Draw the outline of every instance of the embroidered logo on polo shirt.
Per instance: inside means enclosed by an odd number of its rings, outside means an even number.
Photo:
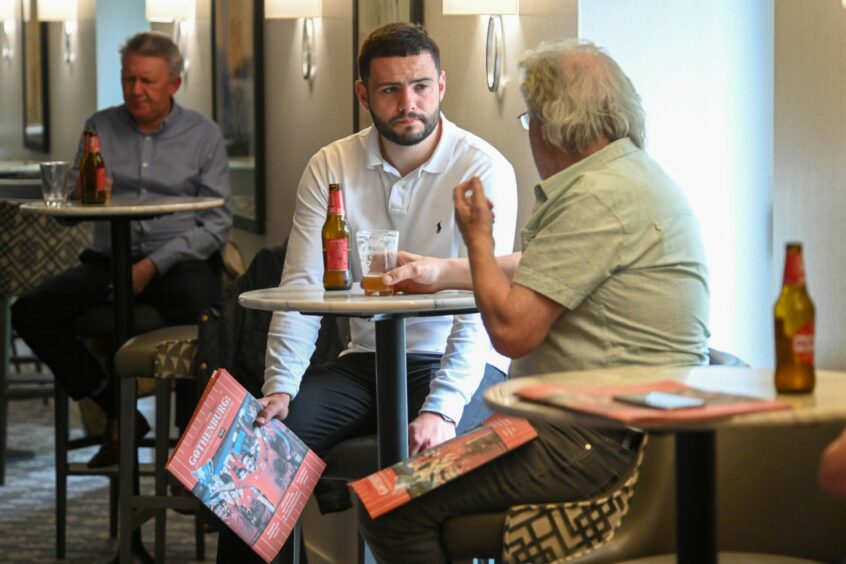
[[[442,224],[443,220],[439,220],[436,226],[436,233],[440,233],[442,230]]]

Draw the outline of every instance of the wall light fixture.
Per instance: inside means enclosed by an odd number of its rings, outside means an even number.
[[[303,29],[301,58],[302,66],[302,78],[309,81],[314,75],[316,71],[314,41],[314,25],[313,18],[322,17],[322,0],[265,0],[265,18],[270,19],[285,19],[304,18]]]
[[[486,46],[486,74],[488,90],[492,92],[498,91],[501,80],[504,42],[504,35],[501,15],[519,15],[519,0],[443,0],[443,15],[489,15]]]
[[[183,78],[187,80],[190,63],[190,59],[188,55],[188,37],[195,12],[195,0],[145,0],[145,19],[151,22],[174,23],[173,40],[177,46],[183,58]]]
[[[13,45],[16,22],[16,17],[14,0],[0,0],[0,55],[4,59],[11,59],[14,54],[14,49]]]
[[[37,12],[38,20],[44,22],[61,22],[63,25],[63,45],[64,59],[66,63],[70,64],[75,61],[75,53],[73,47],[73,38],[77,31],[77,0],[39,0],[37,8]]]

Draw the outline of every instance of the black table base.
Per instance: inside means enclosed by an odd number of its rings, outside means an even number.
[[[383,468],[408,457],[408,436],[407,373],[405,319],[400,317],[376,318],[375,322],[376,346],[377,411],[378,467]]]
[[[677,551],[679,564],[717,564],[716,538],[716,488],[715,471],[716,465],[715,434],[712,430],[699,432],[679,432],[676,436],[677,538]]]

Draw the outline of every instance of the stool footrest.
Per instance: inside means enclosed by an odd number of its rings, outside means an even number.
[[[166,495],[162,496],[146,495],[136,495],[132,497],[132,503],[134,508],[147,509],[192,509],[197,508],[198,500],[192,497],[172,496]]]
[[[92,469],[88,467],[86,463],[70,463],[68,466],[68,475],[101,475],[111,477],[117,477],[119,473],[119,464],[114,464],[109,466]],[[139,464],[139,473],[143,476],[153,476],[155,472],[154,465],[150,463]]]
[[[155,517],[158,512],[163,509],[178,509],[193,510],[197,509],[198,500],[189,498],[178,498],[171,496],[133,496],[132,501],[134,509],[131,520],[132,531],[138,528]]]

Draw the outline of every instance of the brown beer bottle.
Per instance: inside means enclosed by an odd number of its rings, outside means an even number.
[[[812,391],[815,384],[814,359],[815,309],[806,289],[805,273],[801,243],[789,242],[786,247],[783,287],[774,308],[776,361],[775,376],[776,390],[781,393],[803,393]]]
[[[326,290],[346,290],[351,288],[352,280],[349,258],[351,231],[348,223],[345,218],[345,208],[343,194],[338,183],[329,184],[329,194],[327,218],[322,229],[322,239],[324,270],[323,285]]]
[[[81,200],[83,204],[101,204],[106,201],[108,194],[105,163],[100,152],[100,144],[98,135],[95,130],[85,131],[84,142],[84,151],[79,168],[81,191]]]

